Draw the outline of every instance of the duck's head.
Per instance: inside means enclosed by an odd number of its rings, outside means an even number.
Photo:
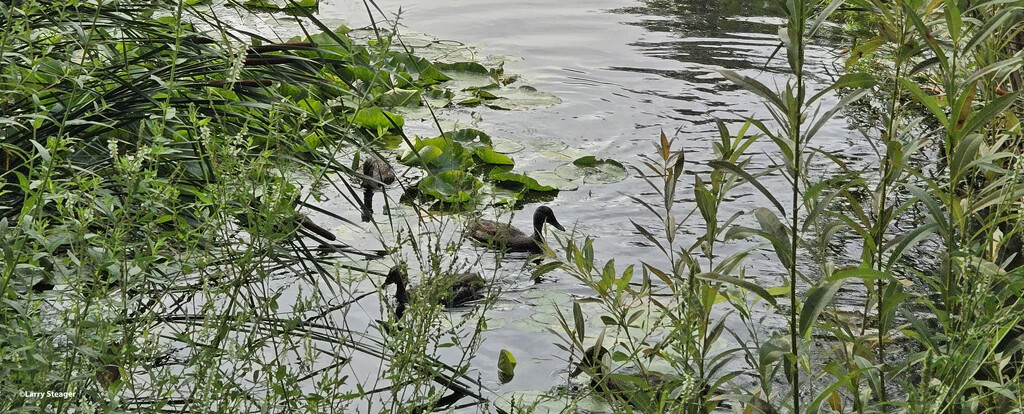
[[[542,227],[544,223],[550,224],[562,231],[565,231],[564,227],[558,222],[551,208],[547,206],[539,206],[534,213],[534,227],[538,228]]]
[[[604,356],[609,354],[608,349],[603,346],[598,344],[586,349],[580,362],[574,371],[570,374],[570,378],[573,378],[577,376],[585,370],[587,370],[593,374],[603,371],[603,362]]]
[[[390,269],[386,277],[383,285],[386,286],[390,284],[403,285],[404,279],[405,271],[401,265],[396,265]]]

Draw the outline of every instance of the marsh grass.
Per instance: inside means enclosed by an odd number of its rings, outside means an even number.
[[[421,412],[454,407],[484,411],[488,389],[467,374],[486,327],[489,299],[469,313],[441,313],[439,276],[481,263],[456,257],[465,240],[440,238],[450,220],[429,229],[388,216],[388,224],[407,233],[381,238],[382,252],[329,242],[304,228],[296,209],[318,211],[324,219],[354,225],[352,220],[317,207],[323,186],[332,186],[355,212],[361,211],[357,165],[340,162],[398,139],[413,147],[397,119],[374,105],[383,93],[418,81],[392,63],[409,62],[422,75],[421,60],[397,56],[397,21],[375,29],[374,39],[361,45],[302,12],[317,43],[283,43],[232,30],[214,15],[188,3],[43,1],[25,0],[0,4],[0,151],[0,251],[3,255],[0,283],[0,409],[55,411],[362,411]],[[779,90],[732,72],[722,75],[765,101],[768,119],[722,120],[709,169],[689,167],[678,142],[664,134],[634,172],[657,193],[657,200],[633,198],[662,228],[630,224],[664,254],[664,262],[631,264],[602,259],[589,239],[558,238],[565,256],[536,266],[537,277],[559,267],[595,292],[559,314],[561,346],[570,359],[597,342],[607,345],[617,369],[603,380],[629,383],[627,393],[589,391],[615,411],[703,413],[726,409],[742,412],[1019,412],[1024,409],[1021,197],[1020,6],[1012,2],[794,0],[778,3],[787,18],[779,47],[791,74]],[[846,67],[889,68],[878,76],[853,71],[814,91],[804,80],[804,50],[831,14],[843,8],[848,16],[867,15]],[[856,167],[815,145],[815,137],[830,118],[868,98],[877,128],[863,131],[877,158]],[[414,264],[425,288],[400,319],[384,304],[379,322],[361,314],[368,295],[390,304],[390,293],[378,290],[385,257]],[[787,276],[771,286],[747,273],[750,252],[765,250]],[[764,206],[721,218],[731,191],[742,186],[759,192]],[[844,286],[866,292],[857,314],[839,310],[837,296]],[[694,206],[677,204],[680,182],[692,179]],[[781,178],[790,185],[788,195],[771,193],[761,181]],[[749,154],[753,142],[768,139],[778,150],[770,155]],[[785,316],[782,330],[764,329],[762,315]],[[584,309],[599,309],[602,328],[587,327]],[[587,402],[585,394],[555,396],[572,406]],[[40,391],[69,392],[71,398],[28,395]],[[772,168],[753,170],[755,156],[767,158]],[[842,96],[834,107],[819,106],[833,93]],[[681,237],[684,228],[702,227],[701,235]],[[856,244],[852,256],[833,246]],[[823,164],[829,176],[808,174]],[[650,381],[656,371],[668,381]]]
[[[679,218],[671,213],[685,162],[682,155],[663,134],[640,174],[663,200],[634,199],[664,227],[654,230],[633,223],[638,233],[653,243],[668,258],[668,268],[641,262],[642,281],[633,280],[634,266],[617,271],[614,259],[601,266],[589,242],[565,241],[566,258],[558,265],[594,290],[594,297],[576,302],[599,304],[606,316],[598,342],[612,332],[616,362],[641,365],[653,359],[672,360],[671,374],[698,384],[696,393],[663,391],[644,383],[627,396],[599,392],[624,411],[706,412],[729,405],[742,412],[1021,412],[1022,405],[1021,226],[1020,101],[1019,6],[1001,2],[970,4],[945,1],[779,2],[789,22],[780,31],[780,48],[791,73],[779,91],[752,78],[725,71],[723,76],[764,100],[770,119],[749,119],[740,127],[720,123],[711,174],[694,173],[694,206]],[[846,67],[853,71],[814,91],[804,81],[804,49],[830,14],[840,9],[859,22],[860,43],[853,46]],[[827,121],[854,104],[867,109],[863,137],[875,150],[877,158],[856,167],[815,145],[814,138]],[[788,276],[780,285],[764,285],[745,275],[748,249],[728,257],[717,257],[723,243],[745,245],[759,239]],[[743,185],[759,190],[765,206],[727,218],[717,217],[728,190]],[[565,348],[581,352],[590,342],[579,306],[561,319]],[[776,147],[774,168],[752,173],[746,148],[756,139],[770,139]],[[839,308],[836,294],[845,286],[867,293],[858,313]],[[691,218],[706,229],[691,245],[679,244],[678,231]],[[767,313],[787,318],[786,332],[766,332],[754,315]],[[769,177],[783,177],[792,189],[788,197],[770,191],[760,182]],[[644,307],[665,310],[652,325],[643,324]],[[737,318],[747,327],[745,333],[724,328],[726,318]],[[821,108],[821,98],[833,92],[841,95],[836,106]],[[876,78],[856,68],[885,69]],[[834,246],[856,244],[852,256]],[[831,171],[830,175],[808,174],[811,168]],[[857,103],[871,96],[870,105]]]
[[[233,30],[208,9],[191,3],[21,1],[0,5],[0,72],[3,172],[0,176],[0,249],[3,253],[0,388],[0,410],[241,412],[252,411],[346,411],[373,406],[375,393],[390,392],[389,411],[427,411],[456,401],[443,395],[457,393],[464,404],[479,404],[483,387],[465,375],[482,328],[438,327],[418,338],[359,325],[362,300],[377,290],[365,291],[368,261],[400,250],[406,239],[377,252],[333,242],[305,228],[297,209],[315,210],[324,221],[355,222],[317,207],[323,186],[331,186],[359,212],[358,172],[342,161],[358,151],[374,151],[400,128],[386,113],[369,129],[364,113],[377,114],[375,101],[398,82],[415,86],[416,77],[390,67],[397,55],[384,40],[359,45],[306,14],[304,31],[321,32],[313,43],[284,43]],[[450,253],[436,243],[421,253],[436,274]],[[371,381],[351,367],[373,360],[381,361]],[[436,318],[438,310],[425,307],[407,318]],[[48,391],[69,393],[55,397],[30,394]],[[424,350],[446,348],[446,355]]]

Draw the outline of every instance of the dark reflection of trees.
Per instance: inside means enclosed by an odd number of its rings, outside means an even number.
[[[646,0],[635,6],[618,9],[611,12],[627,15],[634,15],[640,18],[626,23],[642,27],[651,33],[667,33],[667,37],[656,36],[653,41],[639,41],[632,44],[648,55],[685,63],[697,63],[682,70],[655,70],[644,67],[616,67],[617,70],[651,73],[698,84],[717,83],[704,76],[716,67],[740,71],[750,69],[777,72],[784,71],[785,62],[778,53],[772,58],[777,46],[778,23],[762,22],[759,18],[782,16],[782,12],[768,0]]]
[[[719,33],[736,32],[771,34],[777,33],[777,28],[771,25],[757,24],[730,18],[741,16],[781,16],[780,12],[767,0],[652,0],[642,1],[643,5],[619,9],[614,12],[657,17],[633,23],[653,32],[671,32],[680,34],[686,37],[693,36],[714,36]]]

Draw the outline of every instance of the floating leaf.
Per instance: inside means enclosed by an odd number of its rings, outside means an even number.
[[[578,189],[581,179],[573,180],[567,179],[559,175],[553,171],[531,171],[525,174],[537,181],[542,186],[547,186],[562,191],[573,191]]]
[[[455,92],[479,89],[491,86],[496,86],[499,82],[490,72],[487,68],[480,64],[475,62],[460,62],[456,63],[436,63],[435,68],[451,79],[442,84],[447,88]]]
[[[515,358],[511,352],[506,349],[501,349],[498,360],[498,367],[499,371],[505,373],[510,374],[514,374],[514,372],[517,362]]]
[[[511,110],[519,110],[549,107],[562,103],[559,98],[551,94],[539,91],[532,87],[523,85],[517,88],[492,88],[479,91],[488,93],[496,99],[487,100],[483,103],[489,107],[494,109]]]
[[[535,179],[523,174],[508,171],[496,168],[489,173],[489,178],[495,181],[510,183],[517,183],[522,185],[525,189],[535,191],[541,191],[545,192],[550,191],[557,191],[557,189],[550,186],[542,185]]]
[[[435,90],[424,91],[421,95],[429,106],[433,108],[440,108],[447,107],[452,101],[454,94],[448,90]]]
[[[464,128],[443,134],[464,146],[469,148],[490,147],[492,142],[491,137],[482,131],[470,128]]]
[[[412,106],[419,106],[421,101],[419,89],[407,89],[395,88],[387,92],[386,92],[379,98],[378,103],[383,106],[391,107]]]
[[[556,167],[554,172],[559,176],[571,181],[581,180],[586,183],[612,183],[624,180],[629,175],[622,164],[617,161],[609,159],[598,159],[592,156],[586,156],[577,159],[571,163]]]
[[[446,171],[436,174],[427,176],[417,184],[417,189],[421,192],[429,195],[440,201],[448,203],[465,203],[470,201],[483,184],[471,174],[461,171]]]
[[[483,162],[487,164],[498,165],[515,165],[514,161],[506,155],[499,153],[488,147],[479,147],[474,150],[473,155],[480,159]]]
[[[461,145],[453,140],[443,137],[436,137],[434,138],[422,139],[415,141],[413,149],[418,152],[429,146],[435,147],[439,149],[440,153],[428,160],[425,157],[422,162],[418,159],[405,156],[402,160],[403,164],[417,166],[428,169],[433,172],[454,171],[464,171],[473,165],[472,154]]]
[[[492,138],[492,146],[495,151],[501,153],[510,154],[518,152],[524,149],[526,147],[524,145],[518,142],[512,140],[501,138]]]
[[[351,119],[351,123],[373,130],[380,128],[387,129],[391,129],[394,127],[401,128],[404,124],[404,119],[400,116],[383,110],[379,107],[371,107],[358,111]]]
[[[441,149],[433,145],[425,145],[414,153],[410,151],[401,159],[402,163],[407,164],[420,165],[418,164],[429,165],[443,153]]]
[[[549,395],[549,391],[531,390],[525,391],[515,391],[504,394],[498,397],[493,403],[498,412],[515,413],[527,412],[539,414],[574,413],[580,412],[591,413],[613,413],[617,411],[597,393],[589,393],[584,396],[568,399],[560,395]]]

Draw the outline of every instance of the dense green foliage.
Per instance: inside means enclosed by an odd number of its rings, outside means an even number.
[[[721,142],[715,144],[714,173],[696,175],[693,196],[697,204],[681,219],[671,214],[685,156],[662,135],[658,157],[643,164],[651,187],[664,198],[663,206],[635,199],[663,223],[664,231],[634,226],[664,252],[672,266],[664,269],[643,262],[643,283],[633,283],[633,266],[618,274],[614,260],[598,266],[590,243],[566,242],[566,260],[541,270],[562,267],[593,288],[598,302],[606,328],[617,337],[610,345],[615,362],[641,368],[599,378],[603,381],[628,379],[636,385],[627,393],[602,392],[614,411],[706,412],[713,407],[741,405],[743,412],[838,412],[1003,413],[1024,411],[1024,274],[1020,212],[1022,203],[1021,69],[1022,9],[1020,2],[886,1],[857,0],[821,2],[796,0],[778,3],[789,23],[779,31],[791,78],[779,91],[752,78],[726,71],[722,75],[765,101],[770,120],[750,119],[734,134],[721,123]],[[831,14],[842,7],[859,37],[846,60],[848,72],[821,90],[811,90],[804,77],[806,47]],[[876,149],[877,158],[856,170],[840,156],[815,147],[814,136],[841,109],[863,117],[864,139]],[[788,276],[779,286],[761,286],[744,276],[749,249],[721,256],[722,244],[761,239]],[[728,191],[738,185],[750,185],[762,194],[765,207],[724,218],[717,215]],[[745,149],[758,138],[773,141],[775,169],[751,171]],[[583,351],[586,327],[577,305],[571,318],[562,317],[567,350]],[[837,293],[854,285],[868,293],[858,313],[840,308]],[[787,316],[787,332],[764,332],[755,309]],[[689,219],[707,229],[691,246],[677,247],[678,232]],[[643,371],[661,360],[678,379],[656,386]],[[768,174],[781,174],[792,187],[789,196],[771,192],[759,182]],[[834,90],[842,95],[836,105],[822,108],[822,98]],[[738,318],[747,328],[744,334],[724,326],[728,318]],[[849,245],[853,239],[860,249],[852,256],[832,246]],[[737,364],[747,367],[743,372],[725,368]],[[661,279],[670,294],[651,282]],[[729,331],[735,341],[720,340]],[[753,126],[761,135],[748,135]]]
[[[612,182],[627,177],[621,163],[585,155],[551,173],[569,182],[548,182],[513,170],[515,163],[485,132],[465,128],[428,137],[405,137],[402,114],[427,104],[510,108],[557,103],[557,98],[511,82],[500,70],[471,62],[434,62],[414,54],[385,28],[359,41],[347,27],[330,30],[308,15],[306,4],[288,10],[311,21],[310,34],[283,43],[236,31],[190,2],[18,0],[0,5],[0,296],[0,410],[54,411],[366,411],[421,412],[462,402],[483,410],[483,386],[465,377],[486,321],[445,327],[433,300],[445,287],[430,283],[459,265],[449,259],[462,241],[420,240],[401,231],[383,253],[328,243],[306,229],[298,208],[310,208],[329,184],[359,211],[359,158],[368,152],[402,148],[397,161],[420,172],[406,199],[449,211],[574,188],[575,183]],[[591,368],[594,388],[505,395],[494,405],[505,412],[570,410],[704,413],[727,407],[743,412],[839,412],[1004,413],[1024,411],[1024,257],[1020,216],[1024,186],[1020,116],[1024,4],[1012,1],[960,2],[949,0],[791,0],[778,3],[787,18],[779,43],[791,76],[780,90],[727,70],[722,75],[765,101],[771,119],[722,120],[710,167],[694,174],[676,140],[658,136],[655,153],[634,168],[661,200],[633,199],[664,228],[633,227],[665,255],[667,266],[601,261],[590,240],[559,239],[564,255],[536,266],[536,276],[560,268],[594,291],[557,314],[566,355],[578,355],[595,342],[611,350],[601,362],[631,367],[605,375]],[[403,318],[366,327],[350,327],[344,316],[361,297],[348,290],[374,271],[366,259],[397,252],[398,244],[411,247],[427,274]],[[857,25],[845,74],[820,91],[805,83],[805,50],[834,12]],[[814,137],[839,110],[858,116],[878,157],[857,168],[816,146]],[[765,287],[747,277],[745,263],[755,250],[769,251],[784,279]],[[763,196],[763,207],[720,218],[732,189],[749,185]],[[867,292],[858,312],[840,310],[836,294],[845,288]],[[756,315],[784,315],[786,331],[766,333]],[[770,175],[788,180],[790,194],[771,193],[760,181]],[[679,205],[677,187],[692,178],[694,205]],[[501,375],[514,376],[516,357],[504,350],[498,359]],[[773,155],[747,153],[757,139],[775,143]],[[454,349],[462,358],[453,364],[439,361],[439,349]],[[691,243],[684,243],[683,227],[704,229]],[[858,246],[853,256],[831,248],[852,241]],[[753,170],[753,158],[765,157],[772,169]],[[365,381],[355,369],[377,369],[375,378]],[[311,293],[287,282],[302,277]],[[834,93],[841,97],[834,106],[820,107]],[[601,333],[585,322],[596,313]],[[367,357],[381,364],[349,366]],[[297,297],[283,308],[284,292]],[[345,213],[323,212],[345,222]]]

